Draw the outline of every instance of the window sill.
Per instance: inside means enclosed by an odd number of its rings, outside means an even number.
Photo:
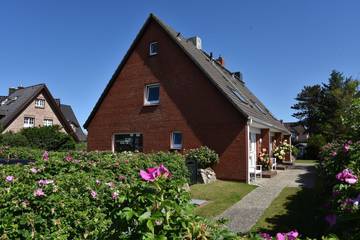
[[[160,105],[160,103],[144,103],[143,107],[144,106],[147,107],[156,106]]]
[[[159,54],[157,53],[149,53],[149,57],[155,56]]]

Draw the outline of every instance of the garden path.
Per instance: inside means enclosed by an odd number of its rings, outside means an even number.
[[[285,187],[307,187],[311,188],[314,187],[315,181],[315,166],[311,164],[302,164],[298,163],[292,168],[284,171],[278,170],[277,176],[269,179],[257,179],[256,184],[258,187],[244,197],[238,202],[218,216],[217,218],[224,218],[229,220],[226,225],[233,231],[244,233],[249,232],[271,203]]]

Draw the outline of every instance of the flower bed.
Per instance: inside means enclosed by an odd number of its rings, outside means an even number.
[[[82,152],[72,152],[68,153],[52,152],[47,153],[37,152],[31,157],[36,160],[34,164],[24,165],[5,165],[0,167],[0,235],[2,239],[133,239],[201,239],[235,239],[235,235],[217,225],[199,217],[194,216],[191,212],[193,207],[189,203],[189,194],[182,189],[187,179],[187,170],[182,155],[174,153],[140,154],[128,153],[117,154],[101,152],[86,153]],[[2,149],[1,155],[17,151],[13,149]]]

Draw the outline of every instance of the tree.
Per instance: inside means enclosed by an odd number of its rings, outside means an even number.
[[[349,112],[350,107],[353,100],[359,97],[359,81],[355,80],[350,77],[345,77],[344,74],[334,70],[331,74],[327,84],[309,86],[305,86],[296,98],[297,102],[291,108],[297,111],[292,115],[300,120],[298,121],[304,125],[310,135],[322,135],[328,143],[329,142],[340,138],[342,139],[348,137],[348,128],[344,122],[344,118]]]

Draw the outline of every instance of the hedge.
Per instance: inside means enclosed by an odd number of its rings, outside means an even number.
[[[115,154],[107,152],[48,152],[33,151],[34,163],[27,165],[4,165],[0,167],[0,239],[7,239],[237,239],[235,235],[217,224],[193,215],[192,210],[193,206],[189,204],[189,195],[183,188],[187,178],[187,170],[183,156],[176,153],[156,153],[152,154],[128,153]],[[3,156],[10,153],[11,156],[25,156],[24,149],[17,149],[2,148],[0,152]],[[142,179],[139,174],[142,169],[142,176],[147,175],[152,177]]]

